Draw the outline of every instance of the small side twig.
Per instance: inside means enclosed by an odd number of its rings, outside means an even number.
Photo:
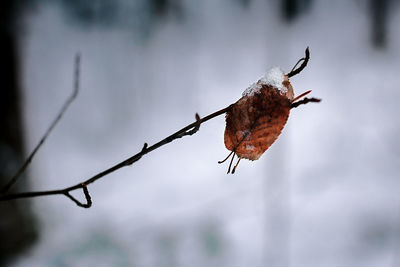
[[[235,157],[236,155],[237,157],[236,150],[247,137],[250,133],[250,131],[247,131],[243,136],[240,141],[239,141],[231,151],[227,157],[224,160],[218,161],[218,164],[222,164],[223,163],[232,155],[232,157],[228,167],[227,174],[231,173],[232,174],[234,174],[237,167],[241,159],[238,155],[239,158],[237,162],[237,163],[232,170],[232,173],[231,171],[232,164]],[[254,126],[254,123],[253,124]]]
[[[64,194],[65,196],[69,198],[80,207],[86,208],[90,208],[92,206],[92,202],[91,197],[87,188],[86,184],[82,183],[82,188],[86,201],[86,203],[83,203],[81,202],[71,195],[69,191],[66,191]]]
[[[294,76],[300,73],[307,65],[310,58],[310,56],[309,47],[307,47],[305,51],[305,57],[300,59],[295,65],[293,68],[287,75],[289,78]],[[295,70],[296,66],[301,62],[302,62],[301,66],[296,69]]]
[[[79,90],[80,63],[80,56],[78,53],[75,58],[75,64],[74,83],[74,87],[73,91],[71,95],[64,104],[56,117],[40,140],[39,142],[27,158],[23,164],[9,181],[0,191],[0,193],[6,193],[17,181],[29,165],[35,155],[44,143],[54,128],[60,120],[70,105],[76,98],[78,94]]]
[[[178,138],[180,138],[187,135],[192,135],[196,133],[200,128],[200,117],[198,113],[195,114],[196,123],[194,127],[193,128],[193,129],[183,132]]]
[[[313,98],[307,98],[307,97],[303,99],[298,101],[291,104],[291,108],[297,108],[298,106],[312,102],[316,103],[321,102],[321,99]]]

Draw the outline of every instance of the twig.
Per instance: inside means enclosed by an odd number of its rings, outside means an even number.
[[[307,65],[308,62],[310,58],[309,47],[307,47],[305,51],[305,57],[300,59],[295,65],[293,68],[287,75],[289,78],[294,76],[301,72]],[[295,68],[301,61],[302,63],[302,64],[299,68],[295,69]]]
[[[67,191],[63,194],[72,200],[74,202],[80,207],[86,208],[90,208],[92,204],[91,196],[90,195],[87,188],[86,184],[82,183],[81,185],[82,185],[83,192],[86,199],[86,204],[83,203],[78,200],[69,193],[69,191]]]
[[[196,113],[196,121],[190,124],[178,131],[149,147],[146,142],[141,151],[129,158],[117,164],[112,167],[97,174],[83,182],[63,189],[55,190],[41,191],[17,193],[4,195],[0,195],[0,201],[6,201],[15,199],[28,198],[53,195],[63,195],[69,198],[77,204],[78,206],[87,208],[91,206],[92,202],[86,185],[88,185],[105,176],[123,167],[128,166],[141,159],[142,156],[160,147],[186,135],[191,135],[198,131],[201,124],[213,118],[226,113],[231,106],[229,106],[202,118]],[[84,204],[74,198],[70,193],[70,192],[78,189],[83,189],[87,203]]]
[[[227,112],[231,106],[228,106],[201,119],[196,113],[196,121],[167,137],[155,144],[149,147],[147,143],[145,143],[141,151],[127,159],[97,174],[83,182],[77,184],[63,189],[43,191],[27,192],[3,195],[0,195],[0,201],[6,201],[15,199],[28,198],[53,195],[65,195],[73,201],[80,207],[89,208],[92,204],[91,198],[88,191],[87,186],[88,185],[109,174],[123,167],[129,166],[143,157],[146,154],[160,147],[184,136],[193,134],[198,131],[201,124],[209,120]],[[88,203],[84,204],[74,198],[69,192],[76,190],[82,188],[87,202]],[[302,104],[306,104],[310,102],[320,102],[320,99],[312,98],[304,98],[303,100],[293,103],[291,107],[295,108]],[[228,157],[233,153],[231,153]]]
[[[192,130],[188,131],[182,133],[178,138],[180,138],[186,135],[192,135],[197,132],[200,128],[200,123],[201,125],[200,120],[201,120],[199,115],[197,112],[195,115],[196,123],[196,125],[194,126]]]
[[[80,56],[78,53],[75,58],[75,63],[74,84],[74,88],[72,94],[66,101],[62,107],[60,111],[45,133],[42,137],[39,142],[28,157],[23,164],[5,186],[1,189],[0,193],[6,193],[17,181],[21,176],[22,173],[24,172],[31,162],[33,158],[40,148],[44,143],[56,125],[60,120],[70,105],[76,98],[79,91],[79,87],[80,65]]]
[[[321,102],[321,99],[313,98],[307,98],[307,97],[303,99],[298,101],[291,104],[291,108],[297,108],[298,106],[312,102],[319,103],[317,102]]]

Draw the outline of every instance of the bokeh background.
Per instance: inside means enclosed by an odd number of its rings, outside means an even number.
[[[312,96],[324,99],[320,104],[310,104],[294,109],[280,138],[257,162],[242,161],[235,175],[226,175],[227,165],[216,164],[228,154],[223,142],[224,118],[220,116],[202,125],[198,133],[171,143],[147,155],[131,167],[121,169],[89,186],[94,204],[90,209],[81,209],[62,195],[0,203],[1,254],[0,265],[13,267],[32,266],[275,266],[307,267],[333,266],[400,267],[400,141],[399,108],[400,32],[400,4],[393,0],[202,0],[92,0],[40,0],[18,1],[2,1],[1,41],[2,89],[1,182],[5,183],[37,143],[64,102],[72,92],[75,54],[81,53],[81,89],[77,98],[35,158],[14,191],[57,189],[77,183],[138,152],[145,142],[152,144],[193,121],[196,112],[204,116],[235,102],[244,90],[271,67],[278,66],[288,73],[309,45],[312,59],[306,69],[290,80],[297,94],[312,89]]]

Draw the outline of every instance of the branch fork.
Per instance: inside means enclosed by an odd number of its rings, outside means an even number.
[[[66,191],[65,190],[64,195],[70,199],[80,207],[86,208],[90,208],[92,206],[92,202],[91,197],[87,188],[87,186],[85,183],[81,183],[81,187],[83,191],[86,201],[86,203],[83,203],[78,200],[70,194],[70,191]]]

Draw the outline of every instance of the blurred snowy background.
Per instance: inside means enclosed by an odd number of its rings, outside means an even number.
[[[279,66],[287,73],[310,46],[311,58],[308,67],[291,81],[296,93],[313,90],[311,95],[324,99],[320,104],[309,104],[293,110],[282,135],[257,162],[242,161],[235,175],[226,175],[227,165],[216,164],[228,154],[223,142],[224,118],[220,116],[202,125],[198,134],[178,140],[147,155],[131,167],[112,173],[89,187],[94,203],[91,209],[81,209],[62,195],[29,200],[31,219],[37,236],[31,246],[9,260],[5,266],[238,266],[289,266],[293,267],[348,266],[400,267],[400,141],[399,108],[400,90],[400,4],[396,1],[350,0],[218,0],[126,0],[110,1],[32,0],[25,3],[21,0],[13,24],[16,41],[25,151],[32,150],[72,90],[74,57],[78,51],[81,55],[81,89],[78,97],[32,163],[26,178],[30,190],[58,189],[77,183],[138,152],[145,142],[152,144],[193,121],[196,112],[204,116],[235,102],[246,88],[271,67]],[[2,212],[3,222],[8,213]]]

